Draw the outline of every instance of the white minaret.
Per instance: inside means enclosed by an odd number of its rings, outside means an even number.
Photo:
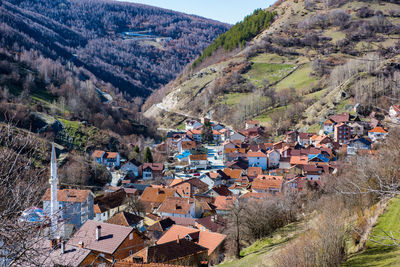
[[[52,144],[51,161],[51,173],[49,182],[51,187],[51,237],[53,240],[56,236],[58,224],[58,211],[57,190],[58,183],[57,166],[57,161],[54,143]]]

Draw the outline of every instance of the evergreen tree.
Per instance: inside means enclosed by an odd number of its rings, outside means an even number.
[[[134,149],[134,152],[137,154],[141,153],[140,152],[139,146],[137,144]]]
[[[203,142],[211,143],[213,140],[213,132],[212,127],[210,122],[205,122],[202,129],[202,138]]]
[[[149,163],[153,163],[153,160],[152,153],[149,147],[147,147],[145,151],[144,160],[145,162]]]

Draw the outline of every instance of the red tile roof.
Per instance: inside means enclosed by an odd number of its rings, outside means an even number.
[[[388,132],[384,129],[383,128],[383,127],[378,126],[373,129],[368,132],[375,133],[386,133]]]
[[[330,116],[330,120],[336,123],[340,123],[347,122],[349,121],[350,117],[348,113],[341,113],[343,114],[338,114]]]
[[[89,190],[69,189],[59,189],[57,192],[57,201],[62,202],[86,202],[87,198],[88,198],[89,194],[94,194]],[[48,188],[45,193],[42,199],[44,201],[50,201],[51,199],[51,190],[52,189]]]
[[[174,241],[176,242],[177,238],[182,238],[187,235],[191,235],[195,234],[198,235],[198,239],[193,241],[202,246],[209,249],[208,255],[212,254],[217,247],[225,240],[226,236],[222,234],[205,231],[201,231],[197,229],[190,228],[178,225],[174,225],[155,243],[161,244],[169,242]]]
[[[144,202],[149,202],[162,203],[167,197],[174,196],[176,189],[168,188],[161,188],[147,187],[142,194],[140,198],[141,201]]]
[[[217,196],[215,199],[213,204],[215,205],[217,210],[230,210],[236,201],[237,197],[235,196]]]
[[[223,171],[224,173],[232,179],[239,179],[242,173],[242,170],[240,169],[225,168]]]
[[[105,152],[106,151],[99,150],[95,150],[92,155],[92,157],[99,158],[101,158]]]
[[[283,181],[283,177],[281,176],[260,175],[259,175],[252,183],[252,189],[266,190],[273,189],[281,189]]]
[[[165,213],[182,214],[184,215],[188,214],[194,202],[194,199],[190,198],[174,197],[167,197],[162,203],[157,212],[160,213]]]
[[[250,150],[247,154],[247,157],[267,157],[267,155],[260,151],[255,152],[251,151]]]

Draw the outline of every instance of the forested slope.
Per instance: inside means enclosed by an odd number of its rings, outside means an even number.
[[[120,91],[125,93],[129,96],[147,96],[154,90],[170,81],[182,70],[185,65],[193,59],[220,34],[228,29],[228,25],[198,17],[149,6],[113,1],[72,1],[58,0],[54,1],[24,0],[1,1],[0,8],[0,32],[1,40],[0,46],[10,48],[17,52],[32,49],[40,51],[44,56],[54,60],[69,61],[73,62],[76,66],[85,68],[102,80],[110,83]]]

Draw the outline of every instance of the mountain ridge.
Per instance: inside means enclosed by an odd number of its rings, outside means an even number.
[[[226,58],[222,55],[220,61],[215,63],[214,54],[210,59],[212,65],[204,66],[200,70],[188,71],[160,91],[165,94],[157,98],[162,100],[158,105],[168,106],[170,109],[200,116],[212,113],[214,119],[239,127],[245,119],[258,119],[266,127],[280,134],[289,129],[294,128],[316,132],[320,122],[316,121],[317,117],[323,118],[335,112],[353,112],[347,107],[359,103],[364,109],[370,111],[389,107],[379,96],[389,88],[381,88],[365,99],[357,88],[363,84],[370,86],[378,80],[376,72],[386,72],[381,68],[367,66],[365,57],[373,57],[368,60],[385,62],[398,55],[399,14],[400,6],[392,1],[369,2],[344,0],[327,2],[314,0],[300,1],[278,1],[267,10],[279,13],[273,23],[250,41],[233,55]],[[361,69],[367,69],[366,79],[354,83],[346,96],[327,94],[335,88],[336,79],[340,79],[347,71],[359,73],[355,66],[354,60],[360,60]],[[146,117],[155,118],[164,114],[154,106],[147,105]],[[200,87],[204,93],[193,98]],[[376,105],[369,102],[379,98]],[[344,66],[351,66],[350,70],[344,70]],[[176,122],[166,120],[172,124]]]
[[[226,24],[203,18],[182,13],[145,5],[113,1],[67,1],[63,0],[49,1],[21,0],[3,1],[1,7],[3,28],[2,35],[9,37],[1,42],[3,46],[19,48],[20,47],[38,49],[45,55],[65,62],[71,61],[78,66],[83,66],[105,82],[109,82],[121,91],[132,97],[138,96],[147,97],[151,92],[175,77],[176,73],[220,33],[224,32],[230,26]],[[144,30],[152,33],[154,38],[139,35],[131,35],[127,33]]]

